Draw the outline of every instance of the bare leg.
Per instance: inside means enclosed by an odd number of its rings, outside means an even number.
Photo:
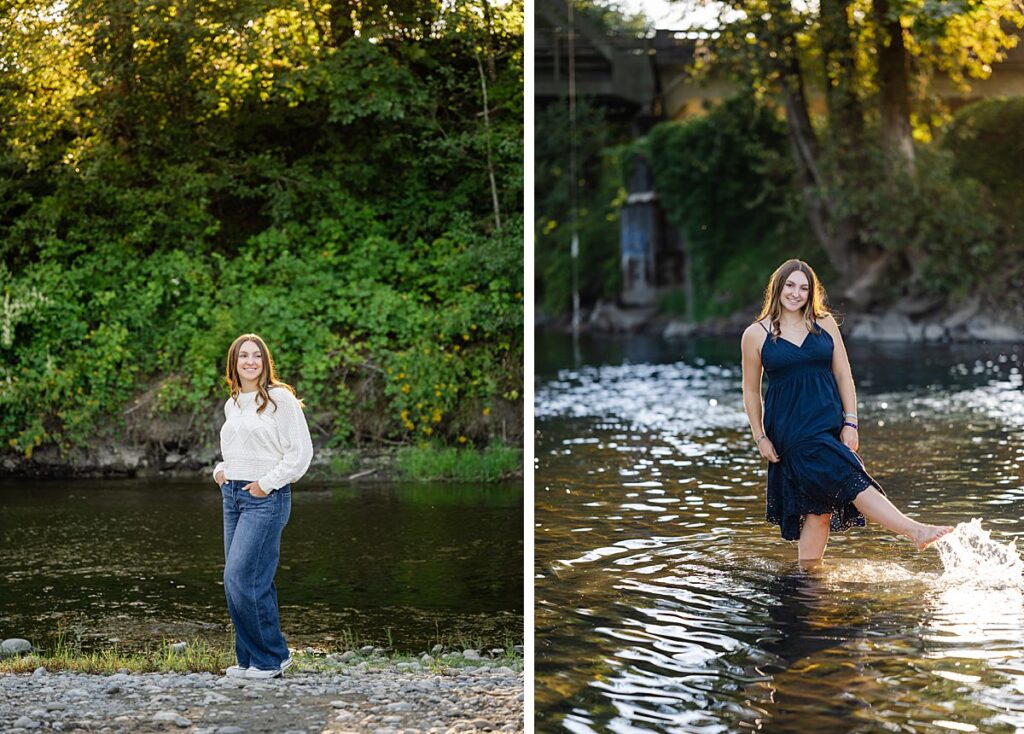
[[[857,509],[870,521],[908,538],[921,550],[954,529],[949,526],[939,526],[923,524],[906,516],[874,487],[870,487],[858,495],[853,502]]]
[[[804,520],[798,542],[798,560],[802,565],[806,563],[820,561],[824,553],[829,537],[830,514],[818,515],[809,514],[804,516]]]

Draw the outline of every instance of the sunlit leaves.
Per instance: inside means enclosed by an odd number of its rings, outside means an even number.
[[[284,375],[305,397],[316,434],[332,443],[467,438],[484,443],[496,430],[482,410],[521,400],[522,296],[522,5],[443,4],[419,0],[350,6],[347,17],[326,3],[301,0],[72,0],[61,7],[25,0],[0,17],[0,85],[0,172],[0,250],[7,265],[0,294],[10,338],[0,338],[0,443],[27,455],[47,443],[69,448],[104,431],[145,430],[148,418],[166,417],[162,441],[201,441],[195,429],[220,399],[223,350],[240,331],[257,330],[270,340]],[[505,220],[502,232],[494,232],[487,172],[480,152],[491,146]],[[496,67],[490,86],[490,127],[480,120],[478,54]],[[400,386],[384,377],[389,366],[406,373]]]

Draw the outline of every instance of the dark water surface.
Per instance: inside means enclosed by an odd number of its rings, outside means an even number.
[[[523,640],[522,486],[414,485],[300,485],[293,489],[292,514],[282,540],[282,560],[276,577],[283,627],[290,645],[337,645],[347,642],[388,644],[389,639],[399,651],[417,652],[439,642],[503,645]],[[61,625],[89,647],[117,639],[125,647],[197,637],[220,641],[227,638],[227,615],[222,586],[223,558],[221,495],[213,483],[156,480],[0,482],[0,638],[18,636],[45,645]]]
[[[765,468],[752,443],[743,409],[737,340],[706,340],[680,345],[647,338],[583,343],[575,349],[568,338],[538,334],[536,520],[536,730],[544,732],[1024,732],[1024,602],[1020,586],[944,580],[937,552],[918,553],[909,543],[873,525],[832,536],[823,569],[805,574],[796,565],[796,548],[763,520]],[[1024,534],[1024,402],[1021,345],[850,347],[858,390],[862,453],[869,470],[904,511],[931,522],[953,524],[980,516],[995,538],[1005,542]]]

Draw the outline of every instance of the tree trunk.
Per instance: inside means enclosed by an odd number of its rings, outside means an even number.
[[[800,176],[800,183],[812,230],[833,267],[838,271],[844,281],[850,276],[851,254],[858,244],[857,228],[847,221],[837,221],[834,204],[829,200],[819,162],[819,144],[811,122],[804,91],[803,76],[798,60],[792,58],[784,76],[785,81],[784,98],[787,124],[791,146]]]
[[[330,5],[329,15],[331,30],[331,44],[336,48],[340,46],[355,35],[353,16],[358,7],[353,0],[334,0]]]
[[[489,0],[481,0],[482,9],[485,21],[485,56],[487,63],[488,76],[492,83],[496,82],[496,73],[494,56],[493,31],[493,27],[491,6]]]
[[[864,138],[864,112],[857,91],[856,52],[852,30],[849,21],[849,0],[821,0],[821,19],[820,42],[824,67],[825,93],[829,116],[829,126],[832,138],[844,163],[859,156]]]
[[[488,108],[489,104],[487,86],[487,80],[479,53],[476,53],[476,59],[479,72],[482,94],[482,103],[486,142],[486,158],[487,168],[490,185],[496,230],[501,230],[501,216],[498,193],[492,155],[490,138],[491,134]]]
[[[903,162],[910,172],[914,172],[914,153],[909,104],[908,57],[905,47],[901,20],[897,12],[893,11],[888,0],[873,0],[873,10],[876,26],[877,84],[880,91],[880,107],[882,142],[885,149],[895,156],[894,160]]]

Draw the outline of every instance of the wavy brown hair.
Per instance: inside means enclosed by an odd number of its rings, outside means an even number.
[[[234,340],[228,350],[225,374],[225,380],[229,388],[231,398],[236,401],[242,386],[237,366],[238,358],[241,346],[247,341],[253,341],[260,350],[263,362],[263,368],[257,383],[257,413],[261,413],[265,410],[268,403],[273,404],[276,411],[277,404],[269,394],[270,388],[279,387],[287,389],[294,395],[295,391],[292,387],[278,378],[274,362],[265,341],[259,335],[252,333],[246,333],[239,336]]]
[[[780,321],[782,311],[781,296],[784,285],[790,276],[797,271],[804,273],[807,278],[809,287],[808,300],[802,310],[803,320],[809,332],[818,333],[816,319],[831,315],[825,291],[814,271],[807,263],[797,259],[791,259],[786,261],[774,271],[764,292],[764,299],[761,311],[754,322],[759,322],[768,317],[771,322],[771,332],[774,340],[781,334]]]

